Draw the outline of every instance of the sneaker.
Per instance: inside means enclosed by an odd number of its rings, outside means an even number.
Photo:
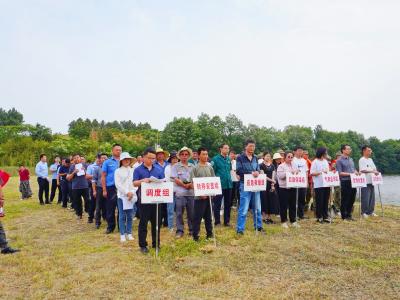
[[[317,219],[317,221],[316,222],[320,224],[323,224],[323,219]]]
[[[323,222],[326,223],[332,223],[331,219],[327,218],[329,219],[323,219]]]
[[[126,236],[125,235],[121,235],[120,238],[121,243],[122,242],[126,242]]]
[[[296,222],[295,222],[290,225],[295,228],[300,228],[300,225]]]
[[[287,222],[283,223],[282,222],[281,226],[286,229],[290,228],[289,227],[287,223]]]
[[[339,217],[341,217],[341,212],[339,210],[337,213],[338,218]]]
[[[372,213],[371,216],[373,217],[377,217],[379,216],[375,213]]]
[[[183,233],[181,232],[177,232],[175,236],[177,238],[182,238],[183,237]]]
[[[363,213],[362,216],[365,220],[366,219],[369,217],[366,213]]]
[[[134,240],[134,236],[133,238],[132,234],[128,234],[128,240],[130,241]]]

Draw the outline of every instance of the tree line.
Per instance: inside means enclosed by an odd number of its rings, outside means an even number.
[[[400,139],[380,140],[376,137],[365,138],[362,134],[350,130],[346,132],[334,132],[326,130],[319,125],[314,128],[295,125],[289,125],[282,129],[251,124],[245,125],[235,114],[230,114],[223,118],[202,113],[195,119],[182,117],[174,119],[167,124],[163,130],[157,130],[148,123],[135,123],[131,121],[117,121],[109,122],[79,118],[70,122],[68,126],[68,134],[53,133],[51,129],[41,124],[32,125],[24,123],[22,114],[13,109],[7,111],[0,108],[0,166],[15,166],[21,163],[32,167],[36,162],[40,153],[45,153],[51,158],[57,155],[62,156],[68,156],[73,153],[80,153],[89,159],[93,159],[98,152],[109,152],[113,143],[120,143],[124,150],[129,152],[133,155],[138,155],[148,146],[159,145],[168,150],[179,150],[183,145],[196,149],[200,146],[208,147],[212,156],[216,153],[219,145],[224,142],[229,144],[232,149],[239,153],[243,148],[243,141],[248,138],[256,139],[256,153],[261,153],[265,151],[289,150],[299,145],[310,152],[311,158],[317,147],[326,146],[333,158],[343,144],[348,144],[354,149],[353,156],[356,164],[361,155],[360,150],[363,145],[370,145],[374,152],[374,160],[381,171],[387,174],[400,174]]]

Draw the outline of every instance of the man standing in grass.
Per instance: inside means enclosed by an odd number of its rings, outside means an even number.
[[[18,249],[14,249],[9,246],[7,240],[6,241],[6,236],[3,225],[2,224],[0,220],[0,245],[1,253],[4,254],[10,254],[15,253],[20,251]],[[0,208],[3,208],[4,202],[4,195],[2,189],[3,184],[0,178]]]
[[[45,154],[41,154],[40,156],[40,160],[37,164],[35,168],[35,172],[36,174],[39,187],[39,192],[38,197],[41,205],[45,204],[50,204],[49,199],[49,186],[48,173],[48,169],[47,158]],[[43,193],[45,196],[45,202],[43,202]]]
[[[50,170],[52,179],[51,183],[50,202],[51,203],[52,203],[55,197],[57,189],[58,189],[58,204],[62,203],[61,202],[61,189],[59,185],[57,185],[58,170],[60,167],[60,157],[58,156],[56,156],[54,160],[54,163],[50,166]]]
[[[213,157],[211,164],[212,164],[214,171],[216,176],[220,177],[222,190],[222,194],[215,197],[213,204],[215,225],[220,225],[220,214],[222,199],[224,200],[224,226],[230,226],[231,201],[232,197],[232,189],[231,166],[231,162],[229,156],[228,156],[230,148],[227,144],[222,144],[219,148],[220,153]]]
[[[156,156],[156,151],[152,148],[147,148],[143,154],[143,164],[142,164],[134,170],[133,181],[134,186],[138,188],[137,194],[138,196],[138,201],[140,205],[140,220],[138,228],[139,246],[142,253],[146,255],[149,251],[147,247],[147,230],[148,222],[151,222],[152,243],[152,247],[156,249],[156,239],[158,239],[157,243],[160,248],[160,226],[158,227],[158,231],[156,234],[157,205],[153,204],[141,204],[141,184],[151,182],[151,178],[162,179],[165,177],[163,169],[154,163]],[[160,206],[158,209],[158,222],[161,223]]]
[[[103,163],[102,168],[102,176],[101,181],[102,185],[103,197],[107,199],[106,203],[107,227],[106,234],[112,233],[115,229],[116,225],[115,212],[117,205],[117,191],[115,185],[114,175],[117,168],[119,168],[119,164],[120,156],[122,152],[122,147],[118,144],[114,144],[112,148],[112,156]]]
[[[199,241],[199,236],[201,220],[204,218],[205,222],[206,234],[206,239],[212,238],[213,234],[212,229],[212,222],[210,202],[208,196],[202,196],[200,197],[196,197],[194,203],[193,231],[193,237],[194,241]],[[193,188],[193,178],[204,177],[215,177],[214,169],[208,162],[208,150],[202,147],[198,149],[199,159],[198,163],[191,171],[190,177],[191,181],[191,185]],[[219,210],[218,212],[218,218],[219,216]]]
[[[260,192],[254,192],[244,191],[244,174],[251,174],[255,177],[258,177],[260,173],[260,170],[257,158],[258,157],[254,154],[255,150],[255,140],[248,139],[245,143],[245,150],[242,154],[238,156],[237,161],[237,173],[240,177],[240,203],[238,211],[237,224],[236,230],[238,234],[242,235],[244,232],[246,223],[246,219],[249,207],[250,202],[252,202],[253,217],[254,221],[254,225],[255,229],[261,232],[264,232],[262,225],[261,207],[260,196]]]
[[[307,162],[303,157],[304,150],[302,146],[297,146],[294,150],[294,155],[292,163],[296,169],[305,174],[308,175],[309,171],[308,163]],[[306,196],[307,188],[298,188],[298,208],[297,215],[299,219],[304,219],[304,213],[306,201]]]
[[[361,204],[362,214],[364,218],[368,218],[370,216],[378,216],[374,213],[375,205],[375,190],[372,184],[372,178],[371,174],[379,175],[379,173],[371,157],[372,153],[371,147],[367,146],[362,146],[362,156],[359,161],[359,169],[361,173],[365,173],[367,181],[367,186],[361,189]]]

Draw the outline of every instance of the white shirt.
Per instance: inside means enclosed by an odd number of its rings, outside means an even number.
[[[171,164],[169,164],[165,167],[164,171],[165,179],[167,182],[173,182],[173,180],[171,178]]]
[[[236,169],[236,160],[234,159],[235,160],[231,160],[231,164],[232,168],[230,174],[231,172],[231,178],[233,182],[238,182],[239,180],[237,176]]]
[[[360,172],[365,171],[370,171],[368,172],[374,171],[378,170],[377,169],[372,159],[370,158],[361,157],[359,161],[359,170]],[[368,173],[366,174],[367,184],[372,184],[372,177],[370,173]]]
[[[133,208],[133,204],[137,201],[137,196],[136,194],[137,188],[133,186],[133,174],[134,170],[130,167],[124,167],[122,166],[116,170],[114,176],[115,181],[115,185],[117,189],[117,193],[118,197],[123,201],[123,209],[125,210]],[[129,201],[127,195],[129,192],[133,193],[133,197]]]
[[[294,165],[294,167],[302,172],[307,173],[308,169],[308,165],[306,160],[303,158],[299,158],[293,157],[292,165]]]
[[[311,169],[310,172],[311,174],[316,173],[328,172],[329,170],[329,164],[327,160],[325,159],[321,160],[316,158],[317,159],[314,159],[311,165]],[[314,189],[315,188],[319,188],[323,187],[323,177],[321,173],[319,176],[313,176]]]

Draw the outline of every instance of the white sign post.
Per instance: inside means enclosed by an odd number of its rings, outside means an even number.
[[[221,195],[222,193],[222,189],[220,181],[220,177],[199,177],[193,178],[193,182],[194,192],[196,197],[208,196],[209,200],[210,210],[212,225],[214,244],[215,248],[217,245],[216,240],[216,236],[215,232],[214,223],[215,222],[214,217],[212,203],[212,196]],[[194,201],[199,201],[198,199]]]
[[[307,180],[307,175],[305,172],[301,172],[297,174],[293,174],[287,171],[286,176],[286,183],[288,188],[296,188],[296,221],[297,223],[298,213],[298,189],[301,188],[307,188],[308,183]]]
[[[322,174],[323,180],[323,187],[333,187],[340,186],[340,180],[338,172],[328,172]]]
[[[380,185],[384,184],[383,183],[383,177],[381,173],[380,173],[377,175],[376,175],[373,173],[371,173],[372,184],[378,188],[378,193],[381,205],[382,215],[382,219],[384,216],[384,212],[382,198],[381,199]]]
[[[245,174],[244,177],[244,191],[251,192],[265,191],[266,190],[267,184],[266,174],[259,174],[258,177],[255,177],[251,174]]]
[[[362,214],[361,205],[362,207],[361,200],[361,188],[365,187],[367,186],[367,182],[366,175],[363,173],[359,174],[361,175],[351,174],[350,175],[352,188],[356,188],[357,189],[359,193],[360,207],[360,219],[361,221]]]
[[[153,182],[149,183],[141,183],[141,204],[156,204],[156,257],[158,257],[158,241],[160,233],[159,232],[159,203],[173,203],[173,182]]]

